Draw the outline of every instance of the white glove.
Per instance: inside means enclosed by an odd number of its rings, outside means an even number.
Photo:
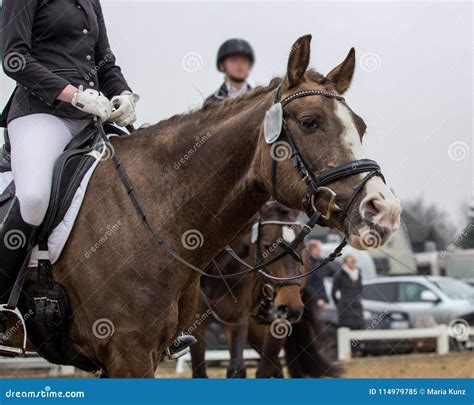
[[[75,94],[72,100],[71,104],[75,107],[82,111],[100,118],[103,122],[107,121],[112,113],[112,108],[109,100],[104,96],[97,91],[93,89],[88,89],[84,90],[82,85],[79,88],[79,92]]]
[[[137,117],[135,109],[136,104],[140,98],[138,94],[133,93],[127,94],[116,96],[111,99],[111,104],[117,109],[110,115],[110,120],[114,122],[119,126],[124,127],[132,124],[136,121]]]

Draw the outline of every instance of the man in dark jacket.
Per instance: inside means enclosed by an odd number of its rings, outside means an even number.
[[[342,268],[336,274],[333,279],[333,285],[331,295],[337,307],[338,313],[338,324],[342,327],[348,327],[352,329],[360,329],[364,328],[363,311],[361,300],[363,289],[361,271],[357,268],[355,258],[350,255],[344,256]]]
[[[229,39],[222,44],[218,50],[216,66],[219,71],[225,73],[225,80],[218,90],[206,99],[205,104],[212,102],[220,101],[228,97],[235,97],[251,90],[251,86],[246,82],[251,69],[255,61],[255,57],[254,52],[250,44],[246,41],[242,39]]]
[[[310,299],[314,310],[321,309],[329,302],[324,283],[324,277],[332,277],[339,267],[335,262],[329,263],[318,270],[310,274],[308,277],[307,283],[305,287],[305,296]],[[321,250],[322,246],[320,241],[313,239],[308,242],[308,249],[310,254],[309,261],[310,269],[314,269],[322,263]]]

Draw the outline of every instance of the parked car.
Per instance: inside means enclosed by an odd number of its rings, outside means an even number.
[[[363,304],[378,311],[391,310],[400,311],[408,314],[411,327],[418,327],[431,326],[438,324],[454,325],[456,323],[463,324],[465,329],[474,317],[474,288],[462,281],[450,277],[430,276],[397,276],[395,277],[385,277],[369,280],[365,284],[363,295]],[[471,347],[468,336],[464,335],[466,346]]]
[[[409,328],[410,324],[408,315],[402,311],[389,309],[380,310],[377,307],[363,301],[364,329],[368,330],[383,329],[400,329]],[[363,354],[405,354],[413,351],[413,343],[401,340],[387,340],[385,341],[377,340],[361,342],[359,346]],[[338,326],[337,319],[337,310],[330,294],[332,286],[332,278],[324,278],[325,288],[328,294],[329,301],[319,313],[320,318],[326,326],[326,330],[330,337],[333,344],[329,349],[335,357],[337,337],[337,330]]]
[[[474,278],[466,278],[468,279],[463,279],[463,281],[470,285],[472,287],[474,287]],[[474,273],[474,270],[473,271]]]

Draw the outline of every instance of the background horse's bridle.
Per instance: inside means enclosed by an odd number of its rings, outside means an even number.
[[[253,317],[260,323],[269,313],[274,304],[278,288],[294,285],[299,287],[302,283],[301,278],[277,281],[267,277],[270,273],[266,267],[263,271],[259,272],[262,283],[260,304],[249,314]],[[251,231],[251,244],[254,250],[254,266],[264,263],[264,254],[260,245],[261,228],[267,225],[274,225],[282,227],[282,236],[274,241],[275,248],[279,239],[285,239],[284,234],[284,227],[289,227],[294,233],[302,223],[298,221],[263,220],[258,219],[252,226]],[[217,321],[228,326],[239,326],[246,324],[243,322],[233,322],[225,320],[219,316],[211,300],[204,291],[201,285],[199,293],[203,301]],[[214,265],[222,275],[219,264],[217,261],[226,251],[224,250],[208,267]],[[275,200],[269,200],[266,205],[277,203]],[[226,282],[226,286],[230,294],[233,295],[230,287]]]
[[[301,279],[290,279],[276,280],[271,277],[266,277],[271,274],[266,267],[264,259],[264,253],[261,248],[260,244],[261,228],[267,225],[276,225],[282,227],[282,236],[275,241],[275,248],[283,241],[287,241],[284,236],[284,226],[288,227],[296,234],[297,229],[302,224],[298,221],[292,222],[288,221],[268,220],[262,221],[259,219],[252,225],[252,238],[251,242],[254,250],[254,267],[262,264],[265,266],[260,273],[264,284],[264,288],[272,289],[275,290],[282,287],[292,285],[301,285]]]
[[[341,254],[342,249],[347,243],[345,239],[337,246],[335,250],[316,267],[305,273],[291,277],[281,278],[270,275],[264,269],[289,254],[296,260],[302,263],[301,257],[296,250],[317,223],[322,219],[329,219],[333,212],[340,214],[340,221],[343,222],[351,205],[367,181],[374,176],[379,176],[385,181],[378,165],[375,161],[367,159],[356,160],[336,167],[315,175],[305,161],[294,141],[285,119],[283,117],[281,133],[274,141],[281,138],[285,140],[291,148],[291,158],[294,167],[307,187],[307,192],[302,204],[309,218],[291,244],[281,239],[277,245],[283,250],[271,259],[263,263],[251,266],[242,259],[228,246],[224,250],[248,270],[237,273],[226,275],[217,275],[209,274],[192,264],[182,257],[158,235],[155,228],[148,219],[145,211],[118,156],[113,154],[112,159],[121,180],[138,213],[157,242],[166,252],[188,268],[203,276],[221,279],[237,277],[256,272],[264,274],[267,279],[277,282],[282,282],[300,279],[312,273],[332,261]],[[352,194],[342,210],[335,202],[336,193],[327,187],[328,184],[341,179],[359,173],[368,173],[353,189]],[[293,93],[280,101],[281,91],[280,87],[276,90],[275,103],[280,103],[282,109],[293,100],[309,96],[323,96],[344,102],[344,97],[324,90],[305,90]],[[330,200],[325,213],[321,213],[315,206],[315,200],[323,192],[330,192]],[[276,159],[272,159],[272,183],[275,190],[277,183]],[[98,121],[97,126],[104,142],[108,142],[102,123]]]

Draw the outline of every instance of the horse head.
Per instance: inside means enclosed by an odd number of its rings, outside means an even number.
[[[300,279],[277,282],[266,276],[266,274],[283,279],[301,274],[300,263],[291,256],[287,255],[266,268],[264,273],[257,274],[261,282],[255,284],[256,292],[263,298],[262,303],[258,310],[257,319],[259,323],[268,324],[277,319],[285,319],[292,323],[299,321],[303,313],[304,305],[300,296],[306,279]],[[298,211],[291,210],[275,201],[269,201],[261,211],[261,215],[252,227],[251,242],[249,246],[249,256],[255,258],[255,263],[260,264],[272,259],[280,250],[281,242],[291,243],[300,227],[297,221]]]
[[[258,166],[264,186],[275,199],[288,206],[305,211],[310,215],[317,210],[322,213],[319,224],[341,230],[351,245],[362,250],[383,245],[397,229],[400,223],[401,208],[398,200],[386,184],[379,167],[375,162],[365,159],[362,143],[366,130],[364,120],[351,109],[343,97],[350,85],[355,67],[355,50],[351,49],[344,61],[324,76],[309,68],[311,35],[300,37],[294,44],[289,55],[287,71],[278,88],[274,92],[274,105],[268,110],[260,131]]]

